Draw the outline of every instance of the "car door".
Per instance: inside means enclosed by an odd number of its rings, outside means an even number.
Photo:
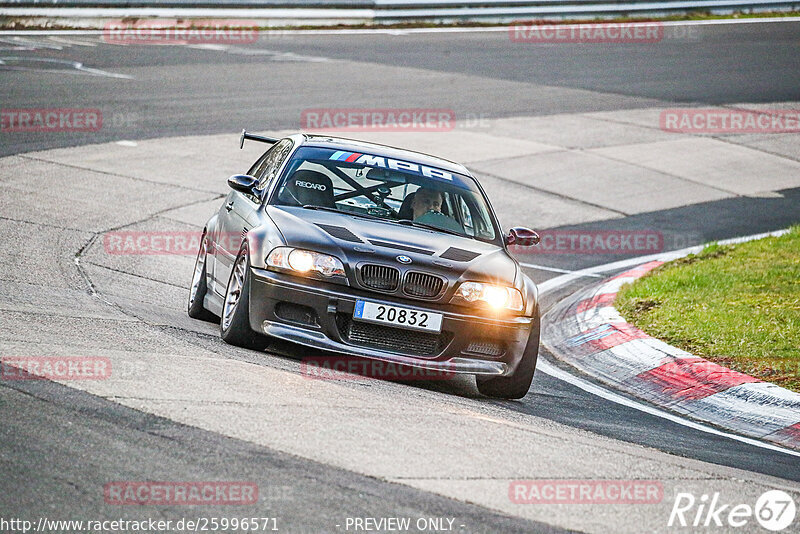
[[[230,190],[222,206],[219,211],[217,228],[218,232],[214,256],[215,262],[214,268],[215,292],[224,296],[233,263],[240,249],[244,237],[249,229],[258,224],[258,214],[261,204],[261,197]],[[293,142],[287,138],[280,141],[264,153],[247,173],[259,179],[258,189],[263,191],[268,181],[272,178],[290,150]]]

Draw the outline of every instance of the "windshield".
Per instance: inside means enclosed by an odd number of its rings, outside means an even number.
[[[497,235],[486,200],[473,179],[465,176],[411,162],[392,159],[382,156],[311,147],[300,147],[288,165],[271,204],[334,210],[432,229],[486,241],[494,241]]]

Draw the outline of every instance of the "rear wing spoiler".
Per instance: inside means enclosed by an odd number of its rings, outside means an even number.
[[[280,139],[271,137],[261,136],[249,133],[244,129],[243,129],[241,133],[240,140],[240,149],[242,149],[244,144],[245,140],[252,140],[264,143],[273,144],[277,143]]]

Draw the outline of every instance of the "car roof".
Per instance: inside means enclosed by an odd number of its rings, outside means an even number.
[[[381,144],[325,135],[302,134],[303,140],[302,144],[312,146],[355,152],[375,154],[400,160],[409,161],[473,177],[463,165],[442,158],[422,153]]]

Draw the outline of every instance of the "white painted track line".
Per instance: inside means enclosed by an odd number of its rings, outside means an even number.
[[[624,406],[676,423],[680,425],[707,433],[726,437],[750,445],[795,456],[800,457],[800,451],[791,450],[758,440],[723,431],[668,412],[663,411],[651,405],[638,402],[634,400],[601,387],[575,376],[541,358],[537,364],[537,371],[541,371],[550,376],[568,383],[586,392],[600,397],[611,402]]]
[[[522,263],[521,261],[520,265],[524,267],[529,268],[559,273],[568,274],[574,274],[576,271],[573,271],[535,264],[529,263]],[[593,277],[600,278],[602,275],[597,274],[586,273],[580,276]]]

